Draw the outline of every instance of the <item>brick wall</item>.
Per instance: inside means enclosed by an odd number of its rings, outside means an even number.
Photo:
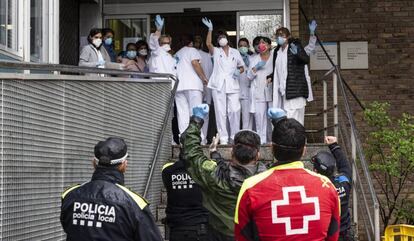
[[[414,113],[414,8],[414,1],[410,0],[403,1],[393,0],[300,0],[299,3],[309,17],[317,20],[318,24],[317,32],[321,40],[337,42],[344,41],[368,41],[369,51],[369,70],[342,70],[342,75],[355,93],[365,105],[373,101],[388,101],[391,105],[391,115],[399,116],[404,112]],[[322,103],[322,83],[314,83],[315,101],[308,106],[307,112],[315,112],[321,109]],[[357,122],[357,126],[364,139],[368,130],[362,118],[362,111],[355,101],[351,101],[352,106]],[[300,19],[300,36],[305,46],[308,40],[308,26],[301,14]],[[308,119],[307,127],[317,128],[321,126],[322,121],[315,119]],[[321,77],[324,72],[318,71],[311,71],[313,81]]]
[[[344,78],[349,84],[356,94],[365,104],[377,100],[390,102],[392,107],[392,114],[397,116],[404,112],[414,113],[414,40],[414,1],[382,0],[339,0],[335,1],[327,0],[300,0],[300,4],[309,18],[315,18],[318,23],[317,33],[322,41],[368,41],[369,47],[369,70],[343,70],[342,73]],[[300,29],[301,37],[305,43],[308,38],[308,27],[304,20],[303,16],[300,16]],[[354,107],[360,128],[364,126],[361,120],[361,108]],[[321,99],[320,86],[315,86],[317,98]],[[316,78],[323,73],[313,71],[312,76]]]

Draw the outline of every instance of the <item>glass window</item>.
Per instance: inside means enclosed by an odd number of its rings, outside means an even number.
[[[282,14],[244,14],[240,16],[240,38],[246,37],[252,44],[252,40],[257,36],[263,36],[271,38],[273,47],[276,43],[275,35],[276,29],[282,26]]]
[[[48,29],[47,25],[48,21],[47,16],[48,16],[47,11],[48,10],[47,3],[44,1],[35,0],[31,0],[30,27],[30,54],[32,62],[47,62],[47,57],[48,50],[46,45],[48,38]]]
[[[131,42],[135,42],[139,40],[147,40],[147,19],[141,18],[139,19],[108,19],[106,22],[106,26],[111,29],[115,32],[114,39],[114,43],[115,51],[118,53],[124,50],[127,44]]]
[[[12,50],[10,51],[17,54],[18,48],[17,16],[18,14],[18,1],[12,0],[0,0],[0,48],[7,50]]]

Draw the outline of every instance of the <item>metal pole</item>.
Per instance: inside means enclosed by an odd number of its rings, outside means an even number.
[[[357,181],[357,177],[356,154],[356,144],[354,134],[352,130],[351,131],[351,148],[353,164],[352,165],[352,187],[353,185],[352,191],[353,217],[353,222],[354,222],[356,226],[356,230],[358,230],[358,204],[357,187],[356,183]]]
[[[328,126],[327,106],[327,83],[325,79],[323,81],[323,113],[324,131],[324,136],[327,136],[328,134],[327,128]]]
[[[173,110],[173,108],[174,100],[178,85],[179,81],[178,78],[171,76],[170,79],[175,80],[175,83],[173,88],[171,92],[171,96],[168,105],[164,119],[162,129],[159,136],[157,147],[155,151],[154,156],[152,162],[149,167],[150,171],[147,180],[144,191],[143,197],[146,198],[148,193],[149,187],[151,183],[159,153],[160,152],[163,139],[166,129],[168,125],[167,123],[169,120],[170,115]]]
[[[334,116],[334,136],[338,137],[338,99],[337,82],[337,75],[334,71],[333,76],[333,98]]]
[[[375,222],[374,231],[374,235],[375,241],[380,241],[380,228],[379,211],[379,205],[377,202],[374,206],[374,224]]]

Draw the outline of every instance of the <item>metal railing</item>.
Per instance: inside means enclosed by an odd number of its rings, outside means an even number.
[[[351,160],[353,189],[352,190],[352,207],[353,221],[356,226],[356,231],[358,228],[359,214],[363,214],[361,218],[369,241],[373,240],[380,241],[379,203],[377,197],[362,147],[360,136],[357,130],[352,110],[348,96],[348,91],[361,109],[365,110],[364,106],[357,96],[343,78],[339,68],[333,61],[327,52],[317,34],[315,34],[318,43],[321,47],[325,55],[332,67],[323,77],[323,95],[324,135],[327,135],[328,129],[334,127],[334,135],[340,138],[345,149],[349,160]],[[333,98],[333,106],[328,109],[327,102],[328,104],[327,78],[332,74]],[[338,81],[341,94],[341,110],[342,118],[338,119]],[[333,110],[333,125],[328,125],[327,111]],[[299,10],[308,24],[309,20],[303,9],[299,4]],[[363,184],[368,184],[368,191],[367,191]],[[360,166],[362,169],[362,177],[359,172]],[[359,193],[363,199],[359,198]],[[360,207],[361,202],[363,206]]]
[[[128,82],[138,78],[142,81],[152,82],[152,79],[161,79],[172,80],[174,83],[168,104],[168,109],[165,113],[161,132],[158,137],[158,143],[151,163],[149,166],[149,172],[143,195],[145,197],[147,197],[149,187],[151,183],[161,147],[162,142],[166,131],[167,131],[168,122],[173,107],[175,95],[179,81],[175,75],[154,73],[144,73],[133,71],[129,71],[114,69],[108,69],[85,67],[66,65],[48,64],[25,62],[4,61],[0,61],[0,69],[11,70],[22,70],[26,74],[30,73],[30,70],[41,71],[40,73],[47,72],[58,74],[61,72],[75,74],[92,74],[107,75],[109,78],[101,78],[100,81],[124,81]],[[129,75],[135,77],[133,78],[124,78]],[[118,76],[122,78],[117,78]]]
[[[352,170],[352,181],[353,185],[352,194],[352,215],[354,224],[358,227],[359,220],[362,220],[366,235],[369,241],[373,240],[380,241],[380,232],[379,205],[374,187],[362,147],[360,136],[355,123],[348,93],[341,76],[338,66],[335,66],[322,76],[323,82],[323,124],[324,136],[328,135],[329,129],[333,129],[333,135],[337,136],[341,142],[347,156],[351,162]],[[332,84],[332,106],[328,107],[328,98],[329,94],[328,89],[328,84]],[[333,124],[329,125],[328,120],[328,113],[332,110],[333,120]]]

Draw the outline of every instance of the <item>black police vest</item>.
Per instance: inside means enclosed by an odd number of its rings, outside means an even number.
[[[173,164],[166,164],[163,169],[162,174],[163,183],[166,188],[168,197],[167,198],[166,219],[167,223],[170,227],[181,226],[191,226],[199,224],[206,224],[208,221],[208,211],[202,206],[202,193],[200,188],[192,179],[186,170],[183,161],[179,160]]]
[[[340,228],[340,232],[344,232],[348,230],[350,228],[351,222],[349,208],[349,202],[351,187],[351,183],[348,177],[342,174],[338,174],[334,179],[333,183],[335,186],[339,196],[341,203],[341,211],[340,224],[341,222]]]

